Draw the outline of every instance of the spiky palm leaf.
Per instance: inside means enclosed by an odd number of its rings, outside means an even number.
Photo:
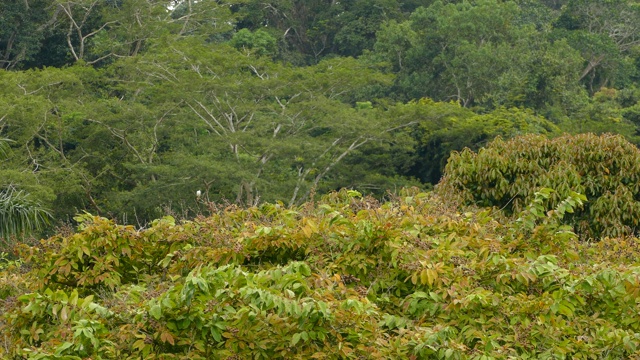
[[[7,238],[8,236],[28,233],[34,230],[38,230],[49,224],[51,217],[50,213],[37,202],[30,199],[27,193],[17,190],[13,187],[10,187],[0,192],[0,238]]]
[[[9,142],[12,142],[12,140],[5,138],[0,138],[0,155],[4,155],[5,154],[8,147]]]
[[[26,192],[16,190],[14,186],[9,186],[0,191],[0,239],[6,238],[12,235],[17,235],[29,233],[31,231],[41,229],[51,221],[51,214],[36,201],[31,200]],[[0,137],[0,155],[4,155],[8,149],[8,145],[12,140]]]

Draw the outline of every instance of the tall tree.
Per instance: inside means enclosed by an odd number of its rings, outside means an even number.
[[[561,16],[556,23],[557,28],[565,30],[561,36],[565,36],[573,47],[580,51],[584,59],[584,63],[580,77],[588,86],[593,94],[604,86],[615,86],[624,85],[632,74],[633,66],[632,50],[640,44],[640,6],[632,1],[620,0],[597,1],[589,0],[573,0],[568,2]]]
[[[42,42],[46,32],[50,2],[46,0],[8,0],[0,2],[0,69],[12,69],[18,67],[22,62],[31,60],[33,56],[39,52],[42,46]]]
[[[375,34],[384,20],[404,18],[402,3],[395,0],[315,1],[286,0],[264,1],[251,0],[239,7],[239,12],[242,16],[238,26],[253,29],[265,29],[271,32],[273,36],[281,40],[281,56],[286,60],[301,63],[317,63],[326,56],[333,54],[345,56],[359,56],[366,50],[371,50],[375,42]]]
[[[532,21],[521,16],[522,9],[516,3],[509,1],[482,0],[473,2],[445,3],[437,0],[430,6],[417,9],[405,23],[388,22],[378,34],[378,40],[375,46],[377,57],[388,62],[398,75],[393,91],[398,98],[407,100],[427,97],[443,101],[455,101],[466,107],[480,106],[492,108],[503,106],[528,106],[545,109],[550,106],[570,108],[584,95],[578,81],[581,56],[564,41],[552,41],[546,36],[545,29],[537,30]]]
[[[139,99],[166,106],[156,108],[159,112],[153,115],[141,107],[134,111],[122,113],[118,110],[111,121],[105,115],[106,111],[98,112],[100,119],[90,120],[108,129],[130,152],[131,169],[147,174],[142,186],[138,186],[126,197],[133,198],[142,190],[150,198],[168,194],[149,195],[165,185],[183,189],[174,200],[191,199],[196,187],[202,187],[211,198],[223,196],[244,204],[253,204],[260,200],[285,199],[294,204],[305,198],[313,188],[324,186],[326,179],[348,176],[338,165],[365,145],[388,137],[395,127],[402,128],[401,124],[383,124],[383,119],[374,119],[375,112],[359,112],[340,101],[350,98],[350,94],[368,84],[385,82],[389,79],[353,59],[337,59],[306,68],[294,68],[276,64],[256,53],[247,55],[225,46],[199,44],[185,39],[172,45],[171,50],[151,53],[141,57],[135,62],[115,64],[116,75],[130,84],[123,88],[123,100],[114,100],[118,107]],[[193,168],[180,181],[170,174],[169,164],[178,168]]]

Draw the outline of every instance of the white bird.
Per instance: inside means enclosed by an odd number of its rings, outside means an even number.
[[[196,193],[196,197],[199,198],[200,198],[202,194],[201,191],[202,190],[197,190]]]

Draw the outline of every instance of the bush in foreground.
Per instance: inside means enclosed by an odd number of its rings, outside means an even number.
[[[444,205],[436,196],[410,191],[383,204],[348,190],[328,195],[320,202],[290,209],[274,203],[248,209],[228,208],[208,217],[177,224],[170,218],[158,220],[149,229],[139,230],[85,214],[78,233],[43,240],[39,246],[21,248],[21,262],[0,261],[0,357],[12,359],[304,359],[316,358],[373,359],[458,359],[629,358],[640,356],[640,321],[636,299],[640,293],[639,239],[603,240],[597,244],[580,243],[568,227],[559,224],[563,214],[579,207],[583,198],[574,193],[545,214],[545,205],[553,192],[543,189],[513,223],[496,219],[490,210],[470,210],[461,213]]]
[[[445,175],[439,186],[442,194],[448,197],[460,195],[465,203],[499,207],[517,214],[533,199],[535,191],[542,187],[554,188],[556,192],[551,198],[551,206],[555,206],[573,191],[586,195],[588,200],[583,209],[579,209],[565,219],[584,238],[596,239],[602,236],[622,236],[636,234],[640,224],[640,150],[619,135],[607,135],[581,134],[577,135],[566,135],[552,139],[537,135],[528,135],[504,141],[499,138],[477,153],[467,150],[452,154],[445,169]]]

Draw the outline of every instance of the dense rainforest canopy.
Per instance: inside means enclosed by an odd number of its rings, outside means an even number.
[[[278,200],[288,205],[300,204],[315,194],[346,187],[377,195],[409,185],[427,187],[438,182],[451,150],[477,149],[499,135],[504,138],[531,133],[553,137],[564,132],[615,132],[638,144],[637,130],[640,125],[640,5],[630,0],[403,1],[385,0],[304,1],[210,0],[9,0],[0,2],[0,138],[10,140],[0,158],[0,180],[3,191],[17,191],[51,212],[55,224],[67,221],[83,210],[140,226],[167,213],[182,217],[204,212],[209,200],[249,205]]]
[[[631,0],[398,1],[392,0],[3,0],[0,5],[0,358],[7,359],[503,359],[640,359],[640,149],[640,4]],[[42,240],[21,236],[32,230],[51,237]]]

